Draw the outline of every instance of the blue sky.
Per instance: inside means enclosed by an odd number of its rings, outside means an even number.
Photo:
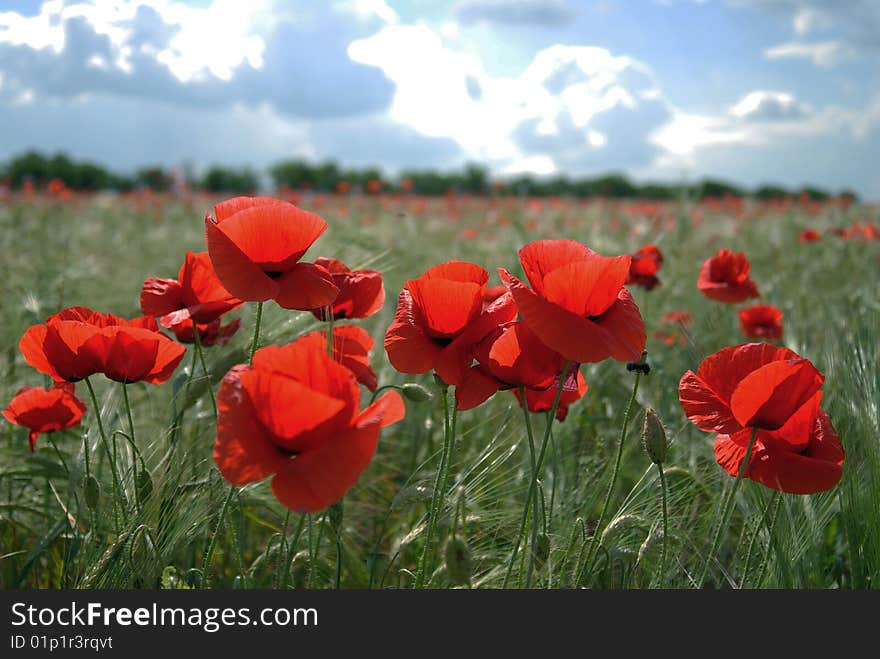
[[[30,147],[94,159],[124,171],[147,163],[207,165],[221,163],[263,166],[286,157],[331,158],[352,165],[378,164],[391,173],[405,166],[453,168],[470,161],[484,162],[497,176],[519,173],[586,175],[623,170],[638,179],[672,181],[712,176],[753,186],[764,181],[794,186],[810,183],[833,189],[852,188],[869,199],[880,199],[880,3],[875,0],[525,0],[330,0],[326,2],[206,0],[0,1],[0,160]]]

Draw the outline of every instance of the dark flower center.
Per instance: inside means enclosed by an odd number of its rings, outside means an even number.
[[[264,271],[264,274],[273,280],[278,279],[285,273],[278,271]]]

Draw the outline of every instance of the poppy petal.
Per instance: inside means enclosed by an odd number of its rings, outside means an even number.
[[[140,304],[142,312],[145,316],[154,317],[163,316],[179,309],[183,306],[183,288],[177,280],[156,278],[149,278],[144,282],[140,296]]]
[[[245,208],[229,216],[216,225],[238,248],[251,261],[265,271],[276,271],[285,272],[297,262],[314,242],[327,228],[327,223],[317,215],[287,203]],[[212,261],[215,256],[211,253]]]
[[[229,292],[236,297],[248,301],[264,301],[274,298],[279,289],[278,283],[269,277],[252,261],[239,248],[212,220],[206,218],[206,239],[213,266],[218,277]]]
[[[525,274],[533,289],[540,295],[544,295],[544,279],[550,272],[573,262],[584,261],[596,255],[596,253],[577,241],[566,239],[561,240],[546,240],[534,241],[526,245],[519,250],[518,255]]]
[[[772,362],[753,371],[740,381],[731,395],[730,409],[741,426],[755,426],[767,429],[779,429],[795,411],[819,390],[825,379],[808,360],[798,359]]]
[[[603,257],[596,254],[587,259],[565,264],[546,274],[543,280],[543,290],[541,296],[577,315],[590,317],[602,315],[615,303],[628,275],[631,261],[631,256]]]
[[[692,371],[688,371],[681,379],[679,386],[679,399],[687,418],[703,431],[730,434],[737,432],[742,428],[733,416],[728,406],[708,384]]]
[[[476,283],[455,281],[447,279],[429,278],[408,281],[406,287],[411,293],[414,303],[419,309],[430,332],[439,337],[451,338],[466,327],[474,319],[479,315],[482,309],[482,298],[481,287]]]
[[[427,337],[415,323],[415,313],[412,297],[408,290],[403,289],[398,297],[398,304],[394,319],[387,331],[384,338],[384,348],[393,367],[399,372],[414,374],[427,372],[431,370],[441,349],[436,343]]]
[[[46,354],[44,345],[47,333],[47,325],[35,325],[26,330],[20,340],[19,345],[19,349],[27,364],[34,368],[40,372],[48,375],[58,381],[65,379],[59,375],[56,369],[49,360]]]
[[[253,196],[240,196],[221,202],[214,206],[214,213],[218,223],[223,221],[232,215],[247,208],[271,206],[274,205],[285,205],[288,203],[281,200],[269,197]]]
[[[280,306],[287,309],[305,310],[332,305],[339,291],[328,271],[322,267],[309,263],[296,263],[277,280],[279,289],[274,298]]]
[[[637,305],[628,290],[621,288],[618,297],[605,313],[595,319],[595,324],[604,330],[609,341],[612,359],[626,362],[639,360],[645,348],[646,340],[646,332],[644,320]]]
[[[499,381],[482,373],[477,367],[467,368],[459,384],[455,389],[456,409],[463,411],[477,407],[490,398],[499,390]]]
[[[224,378],[217,396],[218,413],[217,436],[213,452],[213,458],[222,475],[229,483],[238,486],[261,480],[278,471],[290,460],[290,456],[272,443],[263,427],[258,421],[256,411],[240,383],[238,375],[248,367],[240,365],[230,370]]]

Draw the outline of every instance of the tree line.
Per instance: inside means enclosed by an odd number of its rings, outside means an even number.
[[[329,192],[347,192],[352,190],[403,192],[426,195],[444,195],[451,191],[472,194],[504,193],[531,196],[571,196],[581,198],[599,197],[662,200],[735,196],[747,196],[765,200],[804,195],[812,200],[824,200],[836,195],[857,198],[851,190],[832,191],[811,186],[793,189],[777,185],[763,185],[750,189],[723,180],[705,179],[691,183],[638,183],[617,172],[589,178],[559,175],[547,177],[522,175],[494,180],[484,166],[469,163],[457,171],[439,171],[431,169],[404,169],[395,177],[389,177],[378,167],[348,168],[331,161],[314,163],[301,159],[280,161],[267,169],[268,177],[275,186]],[[75,160],[63,153],[45,155],[37,151],[29,151],[12,158],[0,167],[0,177],[6,185],[16,189],[29,182],[41,187],[53,180],[60,180],[70,189],[81,191],[150,189],[156,191],[165,191],[180,185],[212,192],[253,193],[269,182],[251,167],[211,166],[198,176],[190,169],[175,171],[158,165],[140,168],[131,174],[119,174],[88,160]]]

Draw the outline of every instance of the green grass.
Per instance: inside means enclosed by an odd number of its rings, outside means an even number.
[[[645,217],[608,204],[547,203],[539,210],[517,200],[462,200],[452,218],[444,200],[430,201],[425,213],[413,212],[411,202],[355,197],[314,207],[331,225],[307,256],[330,256],[383,271],[389,299],[381,313],[361,323],[377,340],[372,360],[381,384],[420,382],[436,392],[431,401],[407,404],[406,420],[384,430],[374,461],[345,499],[342,587],[408,587],[419,558],[443,435],[443,408],[431,377],[398,375],[389,365],[381,344],[402,285],[436,263],[459,258],[482,264],[496,282],[499,265],[519,274],[516,249],[536,238],[572,237],[605,254],[629,253],[650,241],[665,252],[660,289],[633,291],[646,319],[651,373],[642,380],[624,448],[622,467],[593,565],[578,585],[603,588],[692,587],[702,568],[724,492],[734,481],[715,464],[710,436],[687,422],[677,400],[680,375],[719,348],[742,341],[734,308],[701,298],[694,284],[702,261],[723,246],[746,253],[764,300],[785,312],[785,344],[809,359],[826,375],[824,406],[836,426],[847,454],[842,482],[831,492],[810,496],[782,495],[772,535],[773,491],[744,480],[706,585],[711,587],[872,588],[880,578],[880,352],[880,243],[827,237],[815,244],[799,244],[801,228],[846,225],[877,214],[872,208],[828,209],[814,218],[794,209],[774,214],[736,218],[721,211],[705,211],[702,224],[692,225],[689,206],[671,205],[662,217]],[[149,487],[141,480],[141,510],[131,510],[118,535],[114,528],[112,481],[84,384],[76,392],[90,407],[81,427],[53,434],[63,463],[45,435],[31,455],[25,428],[0,424],[0,588],[152,587],[202,583],[203,557],[229,489],[213,465],[214,422],[206,387],[215,387],[231,365],[245,361],[254,321],[253,304],[238,310],[244,327],[228,346],[206,349],[210,381],[197,368],[189,395],[183,384],[192,361],[189,352],[171,382],[163,386],[130,385],[139,451],[149,472]],[[97,197],[60,206],[44,200],[0,206],[0,348],[0,400],[4,406],[21,386],[46,384],[45,378],[25,364],[16,346],[23,331],[63,307],[79,304],[129,317],[137,315],[140,286],[147,276],[175,277],[185,250],[204,251],[203,216],[215,199],[137,201]],[[531,476],[523,416],[512,395],[503,391],[481,408],[460,413],[449,495],[439,521],[431,587],[449,587],[440,549],[457,519],[457,534],[473,553],[472,587],[501,586]],[[599,517],[634,376],[618,361],[582,366],[590,390],[554,428],[540,490],[548,520],[549,556],[538,564],[533,586],[571,587]],[[211,564],[211,587],[331,587],[337,559],[334,531],[325,515],[287,515],[264,482],[238,489],[231,499]],[[661,502],[657,471],[640,448],[641,410],[650,405],[662,417],[672,444],[666,465],[669,494],[669,555],[663,583],[658,583],[661,536]],[[311,315],[266,305],[260,344],[286,343],[319,325]],[[100,412],[108,433],[128,428],[119,385],[95,377]],[[667,345],[652,338],[664,312],[684,308],[695,317],[685,345]],[[82,432],[86,432],[102,491],[94,529],[83,496]],[[118,435],[119,469],[126,496],[134,502],[134,451]],[[175,409],[186,411],[178,433],[170,429]],[[544,415],[532,418],[536,439],[544,436]],[[526,561],[517,561],[511,585],[519,584]],[[458,237],[469,226],[479,230],[476,240]]]

